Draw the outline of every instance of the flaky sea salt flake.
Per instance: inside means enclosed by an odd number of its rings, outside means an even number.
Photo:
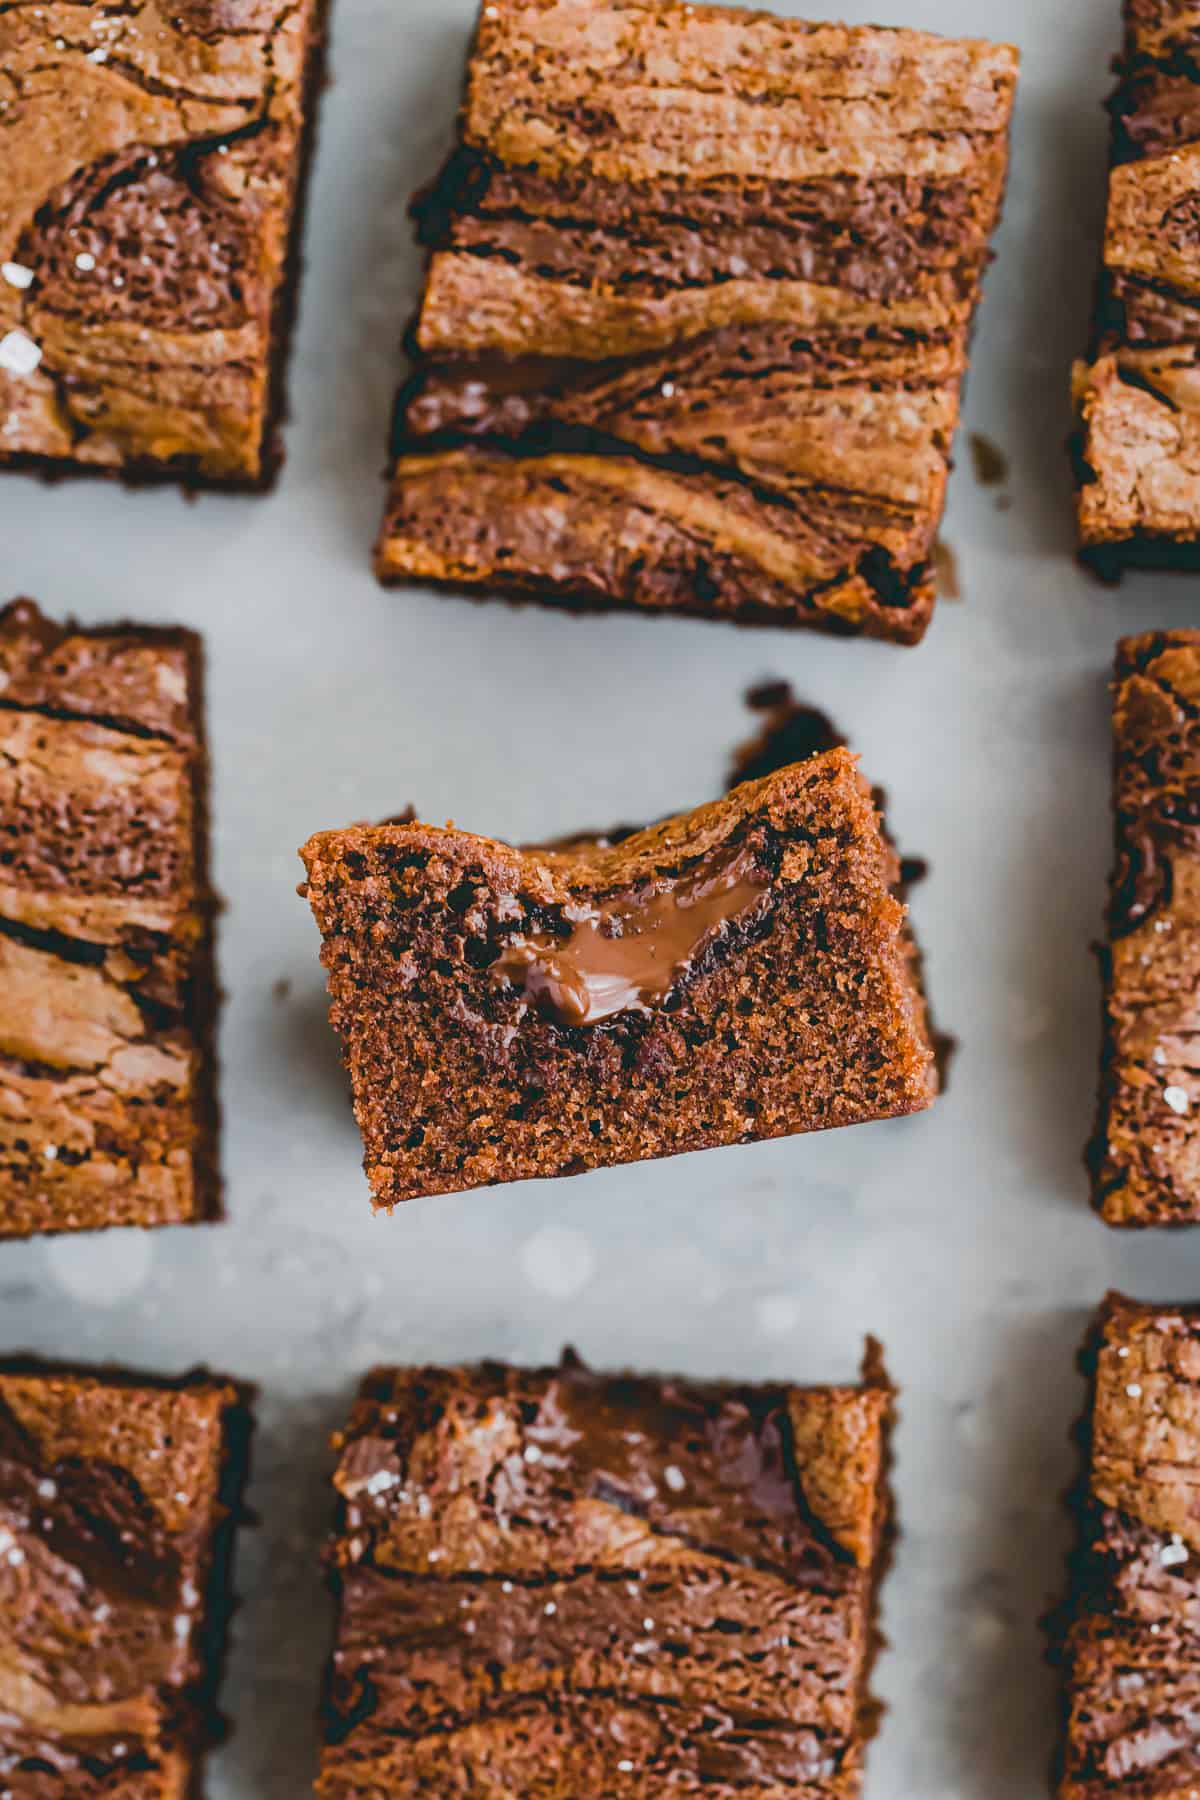
[[[31,374],[38,366],[43,358],[41,348],[21,330],[11,330],[0,339],[0,367],[20,376]]]

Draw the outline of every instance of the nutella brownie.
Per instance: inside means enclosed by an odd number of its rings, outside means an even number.
[[[933,558],[973,314],[1003,187],[1018,56],[1011,48],[905,31],[807,24],[754,11],[665,0],[498,0],[482,8],[455,154],[415,210],[432,261],[414,336],[415,374],[398,402],[395,476],[376,558],[382,580],[422,579],[585,605],[621,605],[852,631],[914,643],[926,629],[934,602]]]
[[[159,1225],[211,1217],[218,1211],[215,1085],[210,1029],[215,1002],[206,844],[206,785],[200,641],[189,632],[123,626],[89,631],[51,623],[27,600],[0,610],[0,1237],[118,1225]]]
[[[0,6],[0,464],[252,488],[266,485],[276,469],[286,347],[297,267],[301,180],[315,104],[324,0],[175,0],[163,9],[147,0],[48,0],[42,5]]]
[[[302,851],[330,982],[333,1021],[344,1041],[371,1189],[382,1207],[419,1195],[584,1169],[915,1112],[931,1104],[938,1084],[903,906],[893,891],[899,869],[853,756],[841,748],[735,789],[722,800],[612,842],[577,840],[567,849],[520,849],[460,831],[413,823],[318,834]]]
[[[893,1399],[873,1345],[860,1388],[743,1387],[592,1374],[569,1355],[559,1369],[528,1373],[499,1366],[372,1373],[338,1446],[339,1520],[329,1559],[340,1609],[318,1792],[323,1800],[474,1794],[560,1800],[702,1793],[716,1800],[763,1800],[786,1793],[812,1800],[854,1800],[877,1713],[868,1689],[876,1600],[889,1519],[886,1444]]]
[[[231,1383],[196,1375],[174,1384],[132,1376],[56,1371],[28,1364],[0,1367],[0,1792],[14,1800],[180,1800],[196,1795],[199,1760],[220,1726],[215,1699],[229,1606],[229,1563],[250,1435],[246,1394]]]
[[[1113,102],[1113,156],[1102,272],[1090,358],[1076,367],[1079,538],[1086,558],[1104,575],[1115,576],[1128,563],[1196,568],[1200,521],[1200,131],[1200,5],[1174,0],[1125,0],[1126,38]]]
[[[1196,1069],[1197,994],[1200,989],[1200,631],[1150,633],[1120,641],[1117,654],[1114,705],[1114,798],[1116,857],[1109,908],[1109,943],[1103,952],[1105,1029],[1099,1122],[1090,1154],[1096,1205],[1108,1223],[1122,1227],[1200,1221],[1200,1078]]]
[[[1055,1656],[1063,1667],[1065,1728],[1058,1792],[1061,1799],[1190,1800],[1200,1789],[1200,1536],[1195,1499],[1200,1465],[1200,1309],[1141,1305],[1110,1294],[1085,1350],[1084,1365],[1093,1386],[1083,1436],[1087,1465],[1079,1496],[1080,1537],[1067,1604],[1054,1624]]]

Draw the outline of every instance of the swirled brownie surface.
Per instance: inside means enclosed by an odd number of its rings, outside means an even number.
[[[1061,1800],[1185,1800],[1200,1788],[1200,1544],[1195,1494],[1200,1474],[1200,1309],[1142,1305],[1110,1294],[1084,1353],[1091,1382],[1090,1408],[1084,1431],[1087,1465],[1079,1498],[1080,1537],[1068,1600],[1055,1626],[1056,1651],[1065,1679],[1065,1734],[1058,1792]]]
[[[1200,1027],[1200,631],[1180,631],[1131,637],[1119,643],[1114,688],[1114,797],[1116,857],[1109,908],[1109,942],[1104,952],[1105,1030],[1099,1122],[1091,1153],[1096,1204],[1107,1222],[1121,1226],[1186,1223],[1200,1218],[1200,1083],[1196,1045]]]
[[[228,1607],[228,1561],[244,1470],[249,1415],[235,1385],[196,1376],[174,1385],[136,1378],[0,1366],[0,1791],[16,1800],[192,1800],[199,1761],[218,1724],[214,1703]]]
[[[215,1001],[206,846],[206,786],[199,640],[188,632],[124,627],[86,631],[49,622],[26,600],[0,610],[0,1237],[124,1224],[157,1225],[209,1217],[217,1210],[216,1125],[210,1022]]]
[[[1113,102],[1113,145],[1106,233],[1094,333],[1088,361],[1076,366],[1080,538],[1084,551],[1102,573],[1115,574],[1127,562],[1195,566],[1200,522],[1200,86],[1195,55],[1200,41],[1200,6],[1180,0],[1125,0],[1126,40]]]
[[[974,307],[1003,188],[1017,55],[1009,48],[909,32],[810,25],[757,12],[667,0],[500,0],[482,7],[456,153],[415,209],[433,258],[415,332],[416,370],[398,405],[396,470],[376,562],[382,579],[427,579],[587,604],[619,604],[834,628],[915,642],[927,625],[934,599],[931,563]]]
[[[338,1524],[329,1559],[341,1606],[318,1791],[323,1800],[470,1794],[556,1800],[577,1796],[705,1795],[706,1800],[849,1800],[860,1792],[863,1755],[876,1715],[867,1687],[882,1546],[889,1511],[884,1454],[892,1397],[873,1350],[861,1388],[752,1387],[595,1375],[568,1356],[558,1370],[523,1372],[498,1366],[373,1372],[340,1442]]]
[[[275,438],[294,273],[294,223],[321,37],[320,0],[133,0],[22,0],[0,9],[0,463],[175,478],[198,484],[262,486],[279,458]]]
[[[885,843],[870,792],[849,752],[837,749],[735,789],[722,800],[614,841],[577,839],[564,849],[519,849],[465,832],[414,823],[319,833],[304,848],[309,898],[323,935],[334,1023],[343,1040],[376,1203],[636,1160],[915,1112],[931,1104],[938,1084],[893,850]]]

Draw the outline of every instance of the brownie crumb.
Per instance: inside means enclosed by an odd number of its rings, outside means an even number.
[[[957,554],[947,542],[939,538],[935,546],[936,583],[939,598],[952,602],[963,599]]]
[[[743,697],[749,710],[766,715],[761,731],[735,751],[726,783],[727,791],[745,782],[760,779],[790,765],[845,744],[846,739],[824,712],[798,701],[790,684],[783,680],[771,680],[752,686]]]
[[[1009,473],[1008,460],[1004,452],[983,434],[971,433],[968,440],[974,473],[977,481],[984,486],[999,486],[1007,481]]]

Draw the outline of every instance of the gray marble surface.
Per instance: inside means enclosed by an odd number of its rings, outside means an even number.
[[[847,1378],[868,1330],[883,1338],[904,1398],[896,1469],[904,1533],[884,1608],[890,1643],[877,1677],[891,1710],[870,1761],[869,1800],[1026,1800],[1044,1789],[1054,1705],[1036,1620],[1060,1581],[1070,1428],[1082,1398],[1072,1359],[1087,1313],[1110,1283],[1144,1296],[1200,1297],[1200,1241],[1110,1236],[1089,1213],[1079,1159],[1093,1104],[1099,1014],[1092,956],[1108,859],[1106,670],[1119,632],[1194,620],[1193,583],[1145,576],[1104,591],[1073,566],[1066,435],[1068,364],[1083,342],[1103,199],[1107,65],[1118,36],[1117,0],[809,0],[777,9],[1016,38],[1025,54],[1011,190],[978,336],[965,425],[1000,446],[1012,471],[1002,486],[980,485],[962,443],[945,530],[963,588],[917,651],[633,617],[580,619],[376,588],[368,567],[401,334],[420,280],[404,202],[448,144],[473,0],[334,0],[333,67],[315,168],[285,478],[271,499],[206,499],[5,477],[0,484],[1,590],[32,592],[53,612],[183,621],[205,632],[211,657],[216,879],[228,902],[220,939],[228,1223],[219,1227],[0,1247],[0,1343],[173,1370],[208,1359],[262,1385],[252,1501],[261,1523],[243,1536],[241,1611],[225,1697],[237,1729],[212,1766],[213,1800],[299,1800],[315,1765],[311,1722],[330,1621],[315,1562],[328,1517],[326,1438],[373,1359],[552,1358],[567,1338],[595,1361],[754,1377]],[[921,1119],[416,1204],[390,1219],[371,1217],[294,850],[311,830],[416,806],[498,836],[545,837],[597,819],[656,816],[712,796],[748,723],[742,692],[763,676],[782,676],[840,720],[889,799],[899,840],[933,864],[913,903],[939,1020],[962,1041],[947,1097]]]

